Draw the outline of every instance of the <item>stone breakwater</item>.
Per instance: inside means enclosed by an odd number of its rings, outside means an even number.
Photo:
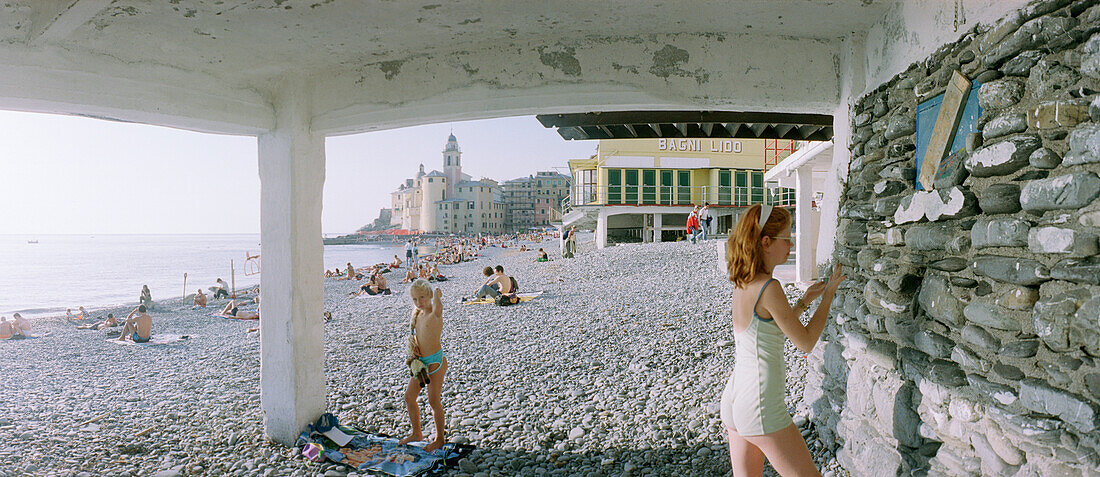
[[[481,260],[442,268],[453,280],[440,284],[445,296],[445,352],[450,366],[443,391],[450,440],[475,444],[479,449],[448,475],[714,476],[729,473],[728,453],[716,406],[734,361],[729,313],[731,285],[717,272],[714,244],[671,243],[614,247],[597,252],[583,236],[579,258],[533,264],[534,252],[489,249]],[[189,340],[155,349],[107,344],[101,332],[76,330],[55,320],[40,324],[50,335],[22,342],[0,342],[0,362],[5,363],[4,383],[0,390],[0,475],[290,475],[294,476],[345,475],[345,468],[307,462],[263,437],[259,392],[259,340],[245,329],[256,325],[204,316],[204,312],[162,303],[152,315],[157,332],[189,334]],[[325,326],[328,408],[344,422],[374,432],[403,437],[410,431],[402,397],[407,380],[403,357],[410,306],[406,285],[390,279],[395,296],[348,298],[359,282],[326,280],[325,307],[335,319]],[[523,290],[542,290],[547,293],[531,302],[511,307],[455,304],[459,296],[476,290],[482,266],[499,263],[516,276]],[[788,344],[788,403],[825,475],[846,475],[834,462],[833,442],[819,438],[817,428],[806,420],[802,398],[806,360]],[[422,395],[423,422],[430,437],[431,413]]]
[[[1100,233],[1100,8],[1095,1],[1037,1],[988,27],[980,26],[860,99],[852,110],[851,164],[841,204],[835,259],[854,270],[832,306],[840,324],[826,332],[827,345],[811,354],[807,387],[812,419],[826,439],[839,441],[838,460],[856,475],[918,473],[942,475],[1100,475],[1100,262],[1097,237]],[[914,191],[917,105],[943,92],[955,70],[981,84],[976,98],[983,110],[975,132],[966,138],[963,160],[936,175],[934,191]]]

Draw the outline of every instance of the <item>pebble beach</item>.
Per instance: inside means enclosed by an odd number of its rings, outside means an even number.
[[[554,260],[534,263],[535,252],[487,247],[478,260],[440,268],[451,280],[438,284],[444,293],[444,349],[449,365],[442,392],[449,440],[478,447],[446,476],[728,476],[729,456],[717,406],[733,364],[733,332],[729,317],[731,284],[718,272],[716,242],[621,245],[595,251],[590,235],[581,235],[577,259],[558,259],[556,240],[540,243]],[[154,332],[186,335],[190,338],[154,348],[107,343],[105,332],[77,330],[61,318],[36,321],[37,339],[0,342],[0,476],[130,476],[233,475],[332,476],[356,475],[346,467],[306,461],[292,450],[264,439],[260,403],[258,333],[246,331],[258,323],[206,316],[226,303],[218,299],[205,309],[190,309],[179,301],[159,303],[152,313]],[[328,408],[343,423],[370,432],[402,437],[411,432],[402,397],[408,377],[403,357],[411,303],[400,271],[386,275],[395,295],[349,297],[362,282],[325,279],[325,308],[334,318],[324,325]],[[820,441],[805,415],[808,404],[801,402],[806,359],[787,342],[788,405],[824,475],[847,475],[835,462],[834,443]],[[457,304],[482,283],[481,268],[499,264],[518,280],[522,291],[544,291],[537,299],[511,307]],[[425,436],[432,438],[430,406],[424,392],[420,395]],[[790,285],[786,289],[792,304],[801,293]],[[124,316],[133,307],[99,311]]]

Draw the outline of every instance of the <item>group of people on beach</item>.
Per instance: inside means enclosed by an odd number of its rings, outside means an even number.
[[[706,240],[711,227],[712,217],[709,211],[709,203],[704,203],[701,209],[697,204],[689,214],[686,224],[686,233],[693,244],[698,240]]]
[[[8,321],[7,316],[0,316],[0,340],[17,339],[24,339],[30,336],[32,327],[29,321],[23,317],[20,313],[14,313],[12,317],[12,321]]]
[[[741,215],[727,242],[726,264],[727,278],[733,285],[731,318],[736,346],[735,364],[720,401],[720,418],[726,430],[733,475],[761,475],[767,460],[780,475],[819,475],[805,441],[787,410],[785,373],[784,342],[787,338],[803,352],[809,353],[819,340],[827,323],[830,304],[845,277],[838,263],[827,281],[814,282],[792,308],[782,287],[772,276],[775,267],[787,261],[793,246],[790,214],[786,209],[754,204]],[[410,343],[406,363],[413,369],[426,369],[430,376],[426,386],[435,425],[435,437],[424,449],[430,453],[446,443],[442,388],[448,365],[441,341],[443,322],[441,289],[432,289],[427,280],[417,279],[409,289],[413,304]],[[424,384],[413,371],[404,396],[412,431],[400,444],[424,440],[417,397]],[[516,293],[516,282],[499,266],[482,270],[487,279],[475,294],[476,298]],[[705,206],[688,220],[704,238],[709,216]],[[799,318],[819,296],[821,300],[808,323],[804,325]]]

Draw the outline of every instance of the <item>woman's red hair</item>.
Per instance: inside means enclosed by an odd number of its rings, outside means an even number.
[[[786,209],[778,207],[773,208],[770,215],[763,227],[759,226],[762,206],[758,204],[748,208],[741,216],[727,241],[726,261],[730,281],[738,288],[742,288],[747,284],[755,279],[757,274],[764,272],[763,252],[760,239],[765,236],[776,237],[788,230],[790,226],[790,213]]]

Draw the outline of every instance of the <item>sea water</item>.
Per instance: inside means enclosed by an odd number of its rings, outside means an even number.
[[[200,288],[206,291],[220,278],[240,289],[259,284],[259,275],[251,264],[246,264],[246,255],[260,255],[260,238],[258,234],[237,235],[0,235],[0,316],[9,316],[16,311],[29,318],[63,314],[67,308],[85,307],[88,311],[137,302],[142,286],[148,284],[154,301],[180,300],[184,293],[184,273],[187,274],[186,293],[193,293]],[[404,260],[404,247],[396,244],[353,244],[324,246],[324,269],[345,268],[348,261],[357,267],[391,261],[396,253]]]

